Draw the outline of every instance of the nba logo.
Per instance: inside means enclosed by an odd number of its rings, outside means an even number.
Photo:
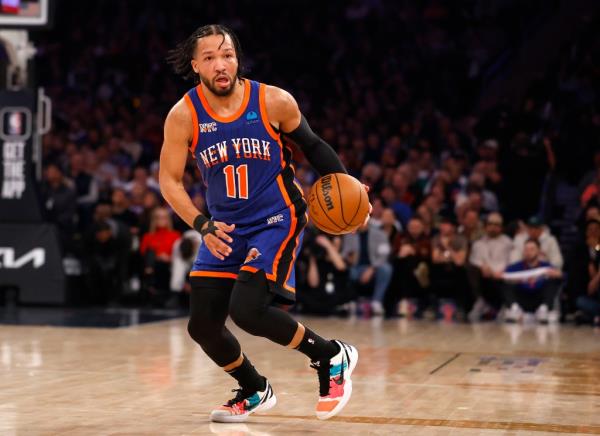
[[[23,135],[24,131],[23,126],[24,125],[23,120],[23,112],[9,112],[8,117],[8,135],[13,136],[19,136]]]
[[[32,121],[32,114],[30,109],[25,107],[5,107],[0,109],[0,139],[7,141],[23,141],[27,140],[31,137]]]

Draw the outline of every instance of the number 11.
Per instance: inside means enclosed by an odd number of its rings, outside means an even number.
[[[226,193],[227,197],[232,198],[248,199],[248,177],[247,164],[244,164],[237,167],[234,175],[234,165],[228,165],[222,169],[225,175],[226,189]],[[235,174],[237,174],[237,190],[236,187]],[[238,189],[239,191],[238,195],[235,194]]]

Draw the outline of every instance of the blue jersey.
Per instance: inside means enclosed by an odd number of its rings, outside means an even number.
[[[279,212],[292,208],[292,213],[297,216],[303,214],[306,208],[302,193],[294,179],[294,171],[291,163],[292,151],[284,146],[279,135],[270,124],[267,115],[265,101],[265,85],[244,78],[244,98],[239,110],[231,116],[225,118],[218,115],[210,108],[200,85],[188,91],[184,98],[192,113],[194,125],[194,134],[190,149],[195,158],[207,188],[206,201],[212,219],[230,224],[245,225],[259,222],[269,217],[277,216]]]

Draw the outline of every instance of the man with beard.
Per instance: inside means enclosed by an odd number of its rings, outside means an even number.
[[[299,350],[310,358],[319,375],[320,395],[316,409],[317,418],[327,419],[339,413],[349,399],[352,388],[351,375],[358,357],[356,348],[343,342],[325,340],[271,303],[284,302],[289,304],[295,300],[294,264],[306,222],[306,204],[294,178],[290,149],[282,143],[283,136],[300,147],[309,161],[321,175],[346,172],[334,150],[311,130],[293,97],[284,90],[242,77],[240,44],[232,31],[221,25],[208,25],[198,29],[170,53],[169,60],[178,74],[197,83],[172,109],[167,117],[160,166],[160,186],[165,199],[186,223],[201,233],[203,241],[191,271],[191,286],[189,333],[215,363],[237,380],[240,386],[235,397],[211,412],[211,420],[221,422],[242,422],[253,412],[267,410],[275,405],[276,400],[269,382],[251,364],[234,336],[225,326],[227,316],[248,333],[267,338],[278,344]],[[207,186],[206,201],[211,218],[201,214],[185,191],[182,181],[188,148],[195,159]]]

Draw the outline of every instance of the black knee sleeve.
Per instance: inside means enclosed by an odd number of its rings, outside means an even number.
[[[264,337],[260,320],[264,317],[270,304],[274,297],[268,289],[268,284],[263,271],[259,271],[251,276],[247,281],[242,282],[240,281],[236,282],[229,307],[229,315],[236,325],[252,335]]]
[[[203,280],[192,281],[192,292],[190,300],[190,318],[188,324],[188,332],[192,339],[197,342],[209,357],[221,367],[229,364],[239,357],[241,350],[239,344],[235,338],[225,326],[225,322],[228,312],[229,301],[233,280],[227,282],[220,278],[218,282]]]
[[[267,338],[281,345],[288,345],[296,332],[298,324],[288,313],[270,305],[275,296],[270,290],[263,270],[251,275],[246,281],[237,281],[233,289],[229,309],[229,315],[238,326],[250,334]]]

